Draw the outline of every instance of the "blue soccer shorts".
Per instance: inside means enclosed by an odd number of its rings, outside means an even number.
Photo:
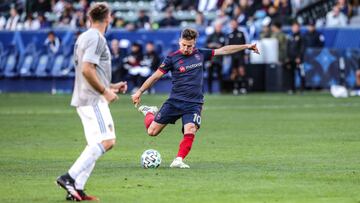
[[[162,124],[175,124],[176,121],[180,118],[182,118],[182,123],[183,127],[184,125],[189,123],[193,123],[199,128],[200,128],[201,122],[201,116],[202,104],[200,103],[195,103],[183,101],[172,99],[168,99],[163,105],[155,117],[155,122]]]

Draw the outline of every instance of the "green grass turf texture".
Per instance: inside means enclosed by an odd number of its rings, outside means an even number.
[[[305,95],[265,94],[252,94],[244,96],[207,96],[202,115],[202,126],[196,137],[192,150],[185,162],[192,166],[190,170],[170,169],[169,165],[177,152],[181,134],[181,119],[174,125],[170,125],[157,137],[147,137],[143,124],[143,116],[135,110],[128,95],[121,96],[119,101],[111,105],[111,109],[116,128],[117,146],[98,160],[96,167],[87,184],[87,193],[99,196],[102,202],[294,202],[360,202],[360,98],[336,99],[325,93],[306,93]],[[75,109],[69,106],[71,95],[25,94],[0,94],[0,202],[65,202],[65,191],[55,186],[54,182],[57,176],[66,172],[84,148],[85,142],[82,126]],[[142,169],[140,165],[140,157],[143,151],[152,147],[161,153],[163,160],[162,165],[157,169]],[[161,106],[167,95],[143,96],[143,103]]]

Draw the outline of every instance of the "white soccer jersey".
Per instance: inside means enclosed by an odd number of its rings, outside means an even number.
[[[96,72],[99,79],[101,83],[105,85],[105,87],[109,87],[111,80],[111,57],[109,49],[106,40],[102,34],[96,29],[92,28],[81,34],[75,44],[74,50],[74,54],[75,72],[76,72],[74,89],[72,97],[71,105],[77,107],[82,106],[95,105],[102,99],[102,95],[93,88],[88,82],[82,73],[82,68],[83,62],[88,62],[96,65]]]

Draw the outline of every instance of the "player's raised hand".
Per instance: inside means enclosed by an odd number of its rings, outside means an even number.
[[[124,82],[120,82],[113,84],[111,84],[111,88],[114,93],[116,93],[120,92],[124,94],[125,93],[126,93],[128,86],[127,87],[127,83],[125,80]]]
[[[141,93],[142,92],[138,91],[130,97],[132,97],[133,104],[135,105],[136,109],[137,108],[141,101]]]
[[[109,104],[118,99],[118,96],[116,94],[116,90],[108,89],[106,88],[102,95],[103,95],[105,99],[106,99]]]
[[[253,51],[255,52],[253,53],[259,54],[260,54],[260,53],[257,47],[256,43],[249,45],[248,49],[252,50]]]

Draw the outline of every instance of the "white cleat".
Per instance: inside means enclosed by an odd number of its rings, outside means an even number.
[[[154,115],[158,112],[158,108],[155,106],[151,106],[141,105],[138,109],[138,111],[144,114],[145,117],[147,114],[148,113],[153,113]]]
[[[190,168],[190,166],[184,163],[181,157],[177,157],[177,159],[176,157],[172,163],[171,162],[170,168],[177,168],[186,169]]]

